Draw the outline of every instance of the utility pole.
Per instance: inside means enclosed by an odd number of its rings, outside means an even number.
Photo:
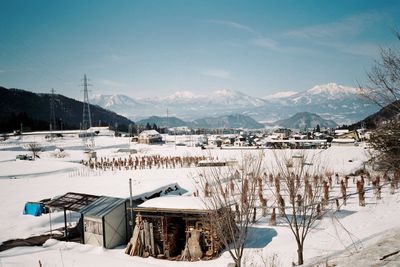
[[[50,105],[50,134],[51,142],[53,138],[53,134],[52,131],[57,129],[56,128],[55,112],[55,108],[54,107],[55,103],[54,92],[55,92],[53,87],[51,90]]]
[[[90,86],[87,81],[88,81],[86,75],[87,74],[84,74],[83,85],[84,89],[83,114],[82,126],[82,130],[86,130],[90,128],[92,126],[91,117],[90,107],[88,95],[88,88],[86,87]]]
[[[166,128],[166,133],[168,136],[169,122],[169,116],[168,107],[167,109],[167,116],[166,125],[167,123]]]
[[[85,132],[81,133],[83,134],[84,141],[86,148],[87,149],[92,150],[94,147],[94,143],[93,136],[90,136],[90,143],[86,142],[88,141],[87,139],[90,133],[88,131],[91,127],[92,125],[90,107],[88,93],[88,86],[91,86],[88,84],[88,80],[87,78],[85,73],[82,86],[84,87],[83,113],[83,117],[81,126],[81,130]]]

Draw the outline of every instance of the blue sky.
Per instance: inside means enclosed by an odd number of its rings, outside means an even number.
[[[344,85],[355,86],[366,79],[365,73],[379,56],[379,47],[397,46],[393,31],[400,26],[400,1],[371,1],[367,0],[327,1],[272,1],[198,0],[88,1],[0,0],[0,86],[20,88],[36,92],[49,92],[52,87],[59,93],[76,98],[82,98],[79,84],[85,72],[91,80],[91,94],[126,94],[134,97],[155,96],[165,96],[178,91],[190,91],[201,94],[221,89],[230,89],[261,97],[275,92],[288,90],[301,91],[318,84],[334,82]]]

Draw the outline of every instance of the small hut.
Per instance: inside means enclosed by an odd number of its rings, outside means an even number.
[[[93,159],[96,159],[97,158],[97,154],[96,151],[90,150],[88,151],[84,151],[83,154],[83,161],[88,162]]]
[[[140,133],[138,137],[138,142],[144,144],[162,143],[162,137],[159,132],[158,132],[155,130],[145,130]]]
[[[90,244],[98,246],[102,246],[105,248],[113,248],[119,245],[126,244],[128,235],[127,210],[127,200],[125,199],[103,196],[102,196],[89,205],[83,208],[79,211],[81,214],[81,218],[83,222],[83,230],[82,243],[86,244]]]
[[[218,211],[208,209],[200,198],[191,196],[167,196],[151,199],[141,204],[133,210],[136,212],[136,224],[130,241],[127,246],[126,253],[135,256],[164,258],[174,260],[190,260],[211,259],[218,255],[223,248],[223,244],[218,239],[209,220],[208,213]]]

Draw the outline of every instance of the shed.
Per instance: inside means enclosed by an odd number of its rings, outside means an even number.
[[[63,210],[64,214],[64,220],[65,228],[64,226],[65,236],[68,241],[70,234],[67,225],[67,216],[66,211],[70,211],[77,212],[90,204],[95,201],[99,198],[99,196],[87,194],[73,192],[69,192],[65,194],[57,197],[45,203],[45,207],[51,210]],[[51,224],[51,215],[50,217],[50,226]]]
[[[84,157],[83,155],[84,159],[83,160],[87,162],[88,162],[92,159],[96,159],[97,158],[97,154],[96,151],[91,150],[89,151],[84,151]]]
[[[102,196],[89,205],[83,208],[79,211],[81,214],[81,218],[83,222],[83,230],[82,243],[102,246],[106,248],[113,248],[119,245],[126,244],[127,242],[128,227],[127,218],[127,201],[126,199]]]
[[[139,135],[138,140],[139,143],[147,144],[158,143],[162,143],[162,137],[159,132],[158,132],[155,130],[144,130],[146,131],[142,131]]]
[[[209,259],[218,255],[223,248],[223,244],[215,238],[215,233],[212,225],[208,219],[207,214],[211,212],[219,212],[216,210],[210,210],[200,198],[191,196],[167,196],[151,199],[141,204],[133,210],[136,212],[136,223],[131,240],[126,249],[126,253],[135,256],[141,256],[145,257],[150,256],[178,260],[190,260]]]

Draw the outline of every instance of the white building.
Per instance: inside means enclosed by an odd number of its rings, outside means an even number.
[[[145,130],[147,131],[143,131],[139,134],[138,141],[139,143],[146,144],[157,143],[161,143],[162,141],[162,137],[159,132],[158,132],[155,130]]]

